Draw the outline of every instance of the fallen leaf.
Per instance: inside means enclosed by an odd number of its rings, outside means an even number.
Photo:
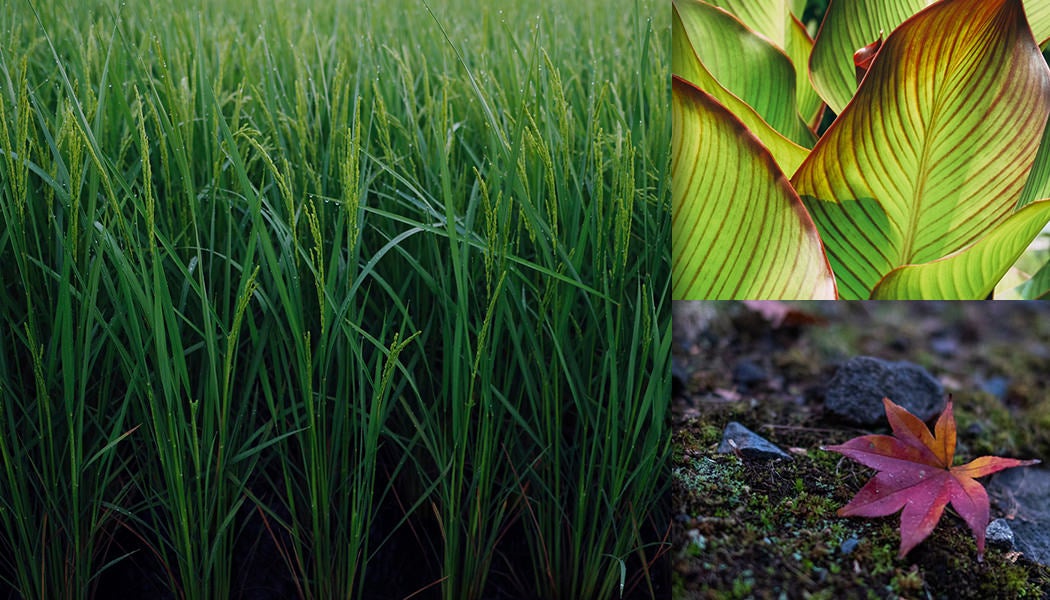
[[[838,516],[882,517],[902,510],[900,527],[901,539],[899,558],[903,557],[930,534],[938,522],[946,505],[950,503],[967,524],[976,538],[978,561],[983,560],[985,534],[990,512],[988,496],[983,486],[974,479],[1008,468],[1037,464],[1040,460],[1023,460],[987,456],[978,458],[964,465],[953,466],[956,443],[956,427],[950,399],[937,421],[933,435],[921,420],[887,398],[883,398],[885,410],[894,435],[866,435],[823,449],[839,453],[878,471],[847,505],[837,511]]]
[[[773,300],[748,300],[742,302],[747,308],[763,317],[774,330],[784,327],[807,325],[826,325],[826,320],[820,316],[796,308],[784,302]]]
[[[716,396],[723,400],[734,402],[742,399],[742,397],[737,391],[730,389],[718,388],[712,391]]]

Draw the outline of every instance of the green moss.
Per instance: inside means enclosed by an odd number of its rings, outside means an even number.
[[[1018,444],[1014,433],[1019,431],[1018,425],[1008,409],[995,397],[984,392],[977,391],[955,401],[953,410],[956,420],[958,432],[958,441],[957,455],[962,460],[968,460],[974,457],[984,455],[1016,455],[1018,451]]]
[[[1047,597],[1050,592],[1050,570],[992,546],[978,564],[973,534],[953,510],[947,509],[929,538],[899,560],[900,515],[874,519],[837,517],[836,513],[868,480],[874,471],[819,447],[843,442],[866,432],[886,432],[877,428],[856,430],[824,413],[821,391],[839,361],[861,354],[922,364],[954,394],[958,436],[957,461],[967,461],[984,454],[1030,458],[1050,455],[1050,382],[1045,377],[1045,352],[1032,351],[1032,344],[1017,336],[1003,334],[1004,325],[1037,341],[1050,337],[1050,319],[1014,318],[991,327],[975,320],[976,308],[946,304],[901,311],[897,305],[848,305],[826,315],[838,315],[827,327],[808,327],[790,344],[759,331],[732,338],[733,331],[720,332],[718,350],[703,363],[707,382],[728,380],[724,367],[745,358],[762,364],[771,375],[770,382],[738,402],[704,398],[712,386],[697,393],[700,416],[676,428],[674,441],[691,440],[673,490],[674,512],[688,516],[673,534],[683,540],[689,530],[704,543],[694,543],[676,560],[674,597],[727,598],[739,597],[862,598],[922,598]],[[785,449],[792,449],[793,460],[753,461],[714,453],[724,425],[734,419]],[[945,332],[958,338],[958,347],[947,353],[933,352],[930,337]],[[1002,399],[981,389],[983,381],[1001,376],[1010,382]],[[955,326],[961,320],[969,320],[966,327]]]
[[[674,469],[674,498],[682,503],[679,509],[691,518],[687,542],[675,545],[681,549],[679,560],[701,561],[702,566],[687,577],[676,570],[675,587],[679,596],[699,593],[714,598],[742,598],[754,595],[757,590],[790,590],[789,595],[815,598],[860,597],[913,597],[925,595],[925,590],[938,590],[934,597],[970,598],[999,596],[1038,597],[1045,588],[1048,569],[1010,562],[1000,550],[989,547],[984,563],[977,563],[973,537],[962,521],[948,512],[929,539],[914,549],[904,560],[896,558],[900,541],[898,515],[875,519],[839,518],[835,513],[866,479],[869,471],[838,471],[826,468],[826,453],[815,450],[792,460],[746,461],[732,455],[704,455]],[[842,543],[854,537],[858,542],[849,554],[842,553]]]

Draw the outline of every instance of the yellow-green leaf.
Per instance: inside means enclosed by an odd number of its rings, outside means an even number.
[[[795,99],[796,74],[790,59],[782,50],[748,28],[736,17],[722,9],[698,0],[674,0],[673,5],[680,19],[681,29],[699,60],[720,85],[752,107],[766,122],[793,142],[807,147],[811,147],[816,138],[799,115]]]
[[[792,16],[791,18],[786,49],[796,69],[796,101],[800,115],[811,129],[816,129],[823,112],[823,101],[810,82],[808,66],[813,43],[804,25]]]
[[[814,86],[834,113],[841,113],[858,88],[853,60],[854,52],[879,38],[889,34],[906,19],[931,3],[931,0],[831,0],[816,38],[810,61],[811,78]]]
[[[719,84],[697,57],[684,30],[676,3],[673,8],[672,21],[672,72],[711,95],[745,124],[748,129],[767,147],[782,170],[789,174],[793,173],[807,156],[808,150],[785,137],[770,125],[750,106]]]
[[[789,0],[709,0],[710,4],[724,9],[737,17],[752,30],[763,35],[780,48],[786,49],[788,34],[790,12],[791,8]]]
[[[835,297],[835,282],[813,223],[779,167],[764,146],[748,131],[744,124],[708,94],[674,76],[672,100],[672,299],[814,299]]]
[[[1021,298],[1030,300],[1041,299],[1047,299],[1050,295],[1050,261],[1048,261],[1027,281],[1017,288],[1017,292]]]
[[[1025,0],[1024,4],[1027,12],[1027,17],[1035,38],[1040,44],[1050,39],[1050,1],[1046,0]]]
[[[826,133],[792,179],[819,228],[843,298],[866,298],[885,275],[900,267],[936,261],[971,246],[1011,218],[1032,165],[1050,106],[1050,73],[1029,31],[1020,0],[944,0],[919,13],[887,37],[855,98]],[[981,252],[980,274],[1002,273],[1013,263],[999,264],[1009,252]],[[973,283],[961,281],[958,290],[975,290]],[[960,279],[971,278],[977,270],[959,271]],[[1020,211],[1029,218],[1040,219],[1039,211]],[[950,289],[942,283],[922,291]],[[898,286],[893,289],[908,291],[919,288]],[[1028,229],[1011,224],[1017,233]]]
[[[985,299],[1010,267],[1025,250],[1028,244],[1050,219],[1050,199],[1033,203],[1011,215],[1002,224],[970,246],[942,259],[922,264],[901,266],[891,271],[874,289],[872,297],[878,299],[929,298],[953,300]]]

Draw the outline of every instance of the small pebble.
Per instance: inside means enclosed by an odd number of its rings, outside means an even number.
[[[988,543],[997,544],[1001,545],[1007,548],[1012,548],[1014,544],[1014,534],[1006,519],[998,518],[989,523],[986,529],[986,539]]]
[[[994,396],[999,399],[1003,399],[1006,395],[1009,387],[1009,379],[996,376],[998,377],[992,377],[980,383],[980,388],[984,391]]]
[[[742,389],[746,389],[767,379],[767,375],[764,370],[753,362],[748,360],[743,360],[735,365],[732,376],[734,383],[738,384]]]
[[[790,460],[791,456],[772,443],[735,421],[729,423],[724,430],[722,440],[717,450],[718,453],[734,453],[749,459],[760,459],[785,458]]]
[[[948,357],[954,356],[958,352],[959,346],[959,342],[955,337],[948,334],[936,335],[930,339],[930,346],[933,351],[941,356]]]

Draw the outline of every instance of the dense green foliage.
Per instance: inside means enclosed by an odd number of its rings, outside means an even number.
[[[224,598],[241,594],[252,548],[266,546],[282,558],[272,576],[292,582],[299,597],[402,596],[429,584],[445,598],[475,598],[509,589],[546,598],[614,597],[620,589],[651,598],[650,572],[666,517],[656,508],[666,482],[669,327],[669,15],[665,6],[642,0],[611,9],[599,2],[562,3],[556,15],[539,2],[342,2],[199,0],[190,3],[42,3],[14,0],[0,8],[0,473],[0,585],[26,597],[92,597],[107,575],[134,566],[178,598]]]
[[[1046,273],[1032,277],[1046,260],[1037,256],[1019,260],[1050,220],[1050,130],[1044,129],[1050,109],[1050,72],[1036,44],[1050,39],[1050,4],[1034,0],[878,0],[829,4],[818,31],[805,1],[765,3],[748,0],[675,0],[673,5],[672,294],[677,299],[791,298],[800,299],[979,299],[992,296],[1036,298],[1045,294]]]

